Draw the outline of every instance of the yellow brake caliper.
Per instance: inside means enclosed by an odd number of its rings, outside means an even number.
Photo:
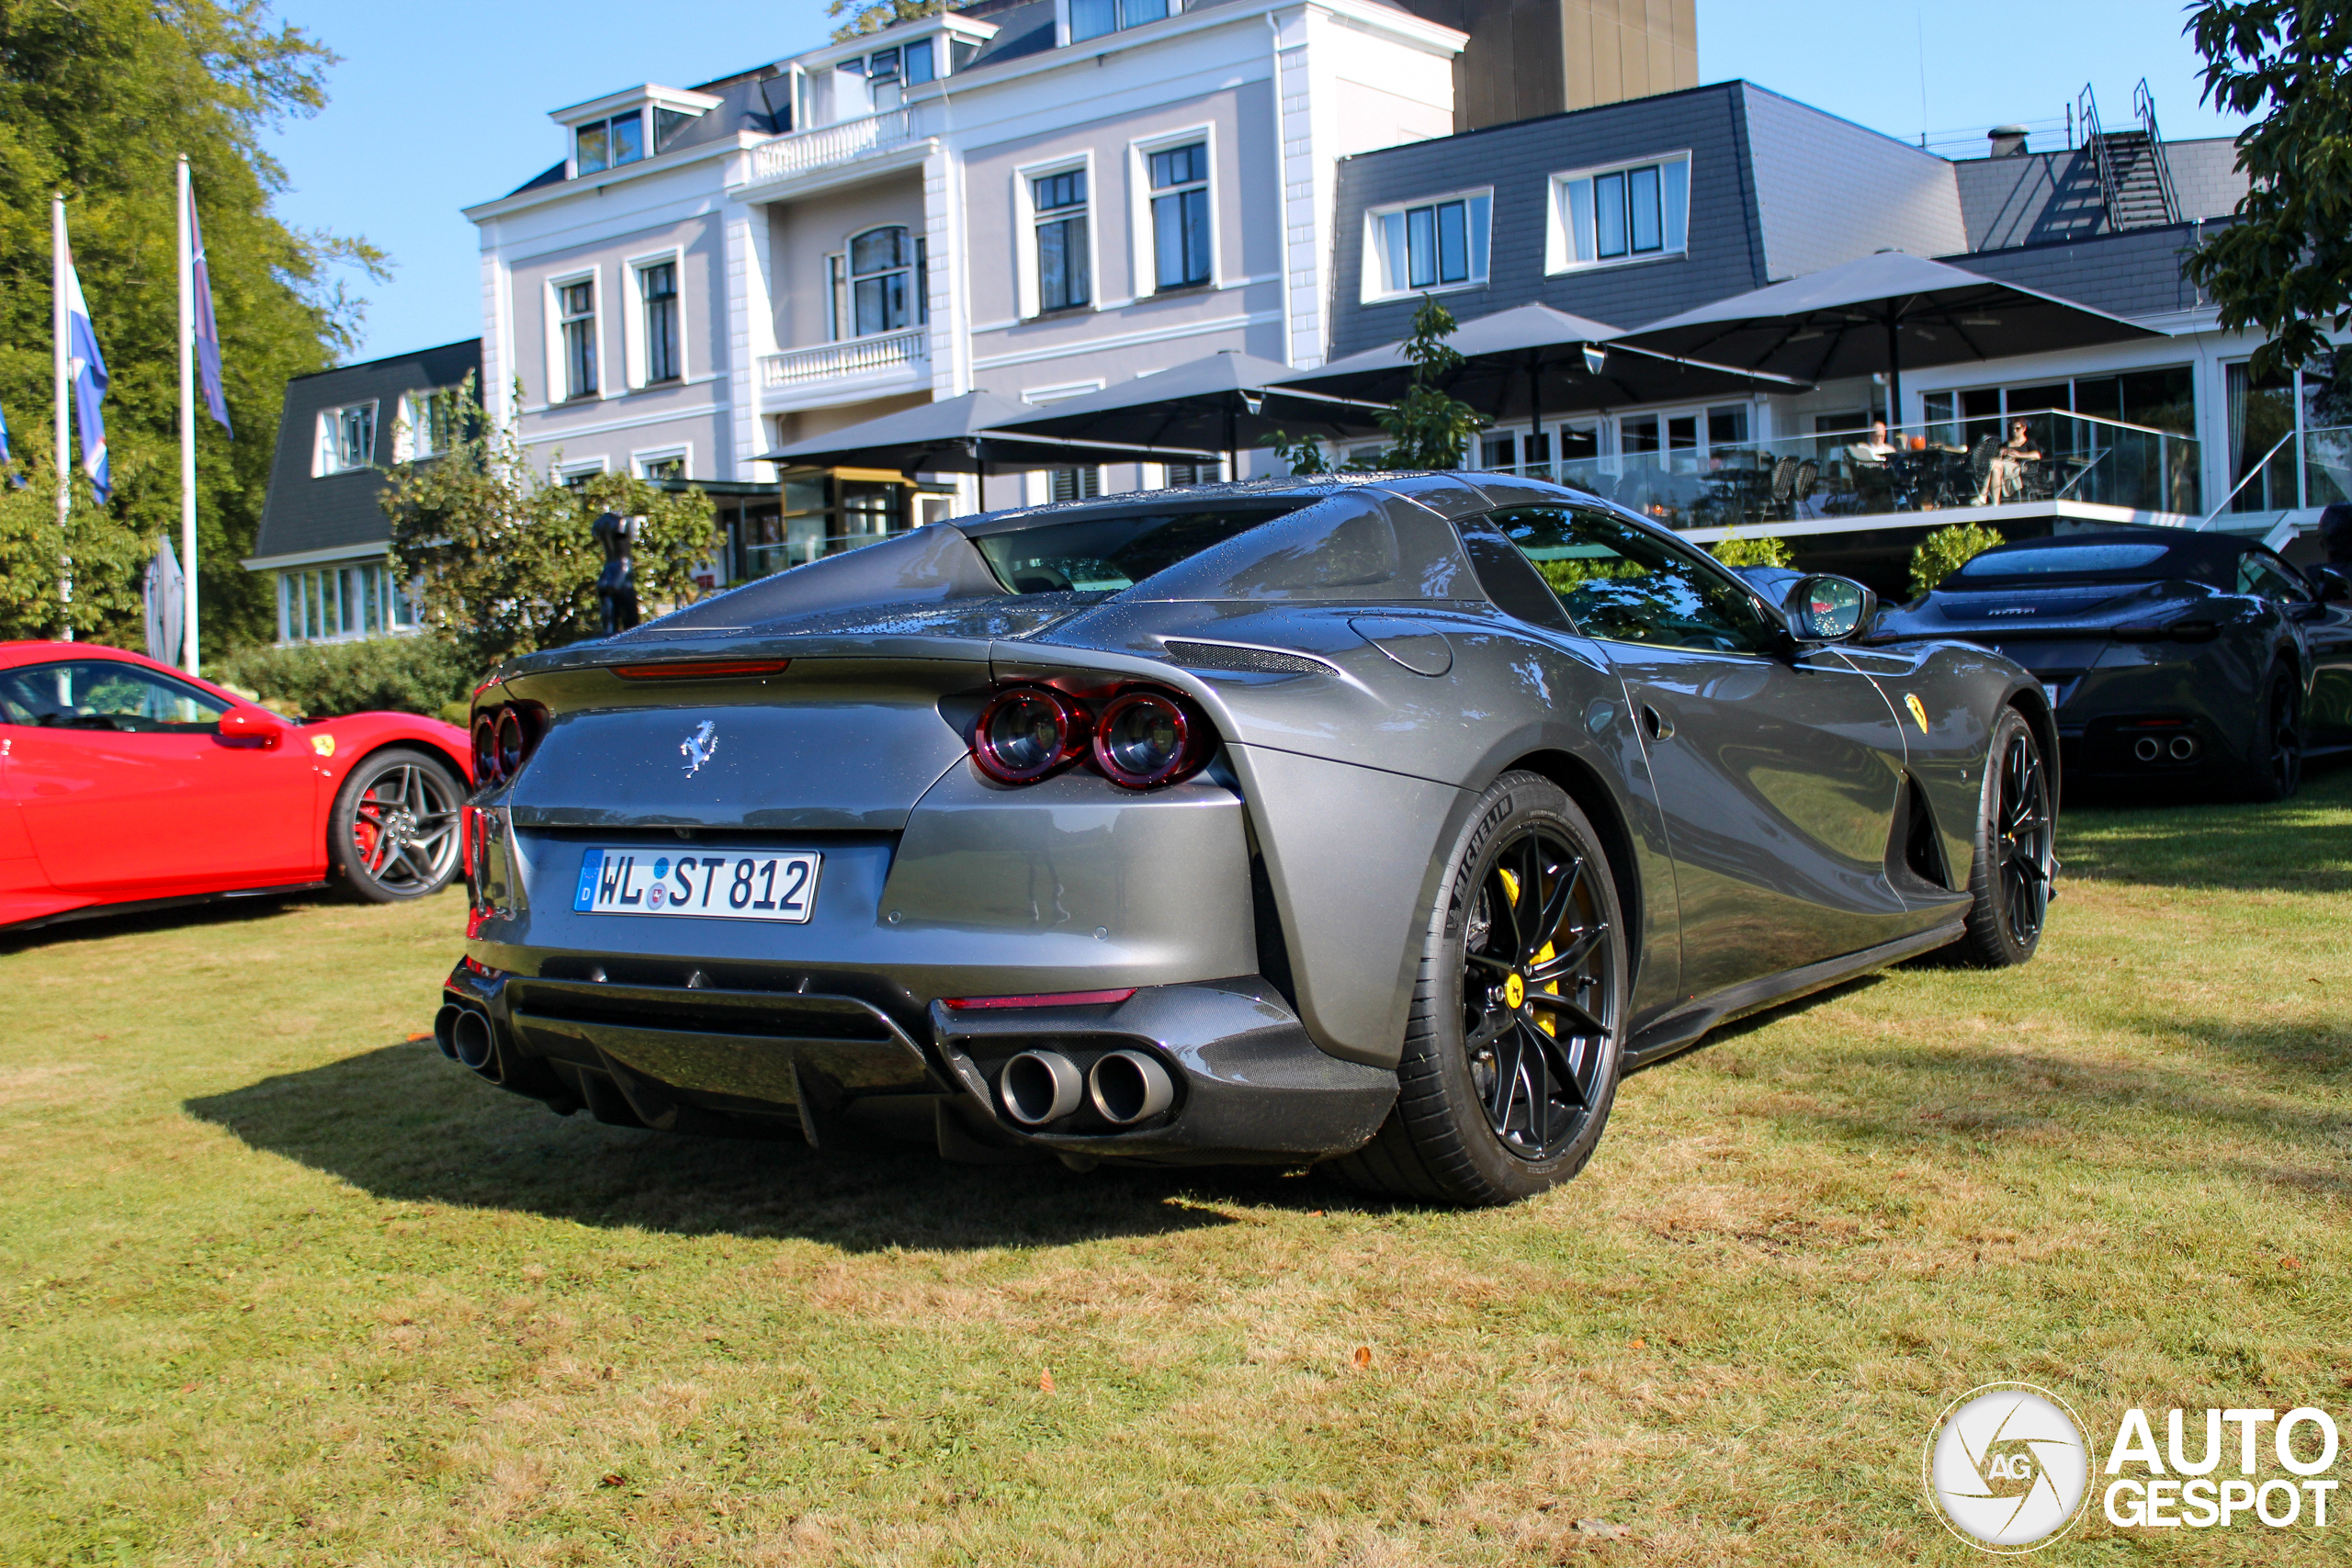
[[[1498,873],[1503,882],[1510,901],[1515,910],[1520,900],[1521,884],[1514,874],[1507,869],[1498,868]],[[1532,959],[1533,964],[1539,965],[1555,956],[1554,944],[1548,940]],[[1548,1034],[1556,1035],[1556,1021],[1550,1013],[1546,1012],[1538,1017],[1538,1025]],[[1558,982],[1555,980],[1544,984],[1542,988],[1546,994],[1558,995]]]

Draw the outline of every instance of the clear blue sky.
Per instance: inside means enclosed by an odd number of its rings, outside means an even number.
[[[646,79],[683,86],[767,62],[823,40],[831,28],[821,0],[678,0],[666,6],[631,0],[411,0],[396,6],[278,0],[276,11],[345,57],[329,74],[330,106],[315,118],[290,122],[273,142],[292,180],[277,209],[293,225],[367,237],[391,255],[391,280],[350,282],[369,302],[357,359],[473,336],[480,329],[476,234],[458,209],[511,189],[552,162],[558,147],[547,112]],[[1698,0],[1702,81],[1741,77],[1906,141],[1928,133],[1940,152],[1974,152],[1984,129],[2002,121],[2056,122],[2088,79],[2110,124],[2128,119],[2134,84],[2147,78],[2167,138],[2226,134],[2239,128],[2200,107],[2196,59],[2170,0],[1977,0],[1970,6],[1910,6],[1861,0]]]

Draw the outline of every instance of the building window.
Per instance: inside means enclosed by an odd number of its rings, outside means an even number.
[[[1087,179],[1086,171],[1080,167],[1031,179],[1035,224],[1039,310],[1047,311],[1087,306],[1091,303]]]
[[[646,381],[650,384],[678,379],[682,374],[677,344],[677,270],[675,262],[664,262],[639,268],[638,274],[643,310],[642,322],[646,359]]]
[[[579,175],[585,175],[640,160],[645,156],[642,114],[633,109],[628,113],[576,127],[577,168]]]
[[[925,38],[905,45],[903,51],[903,74],[905,82],[910,85],[927,83],[935,79],[934,41]]]
[[[1098,465],[1056,468],[1049,471],[1049,499],[1054,502],[1070,501],[1098,497],[1101,492],[1101,469]]]
[[[322,412],[319,417],[317,451],[313,468],[314,477],[363,469],[372,466],[377,404],[371,401]]]
[[[1365,298],[1387,298],[1419,291],[1483,286],[1487,281],[1491,207],[1491,194],[1482,192],[1373,213],[1370,217],[1371,254]]]
[[[639,477],[648,480],[668,480],[684,481],[687,477],[687,460],[684,453],[670,453],[640,457],[638,461]]]
[[[658,153],[666,150],[672,145],[679,132],[699,117],[694,114],[664,107],[657,107],[653,109],[654,141],[654,151]]]
[[[1687,247],[1690,161],[1685,154],[1635,165],[1554,176],[1547,267],[1552,272],[1684,253]]]
[[[1162,290],[1204,284],[1211,280],[1207,147],[1204,141],[1148,153],[1148,168],[1156,288]]]
[[[409,391],[401,398],[393,458],[399,462],[416,461],[449,452],[460,441],[458,389],[443,388]]]
[[[851,239],[848,258],[855,335],[860,337],[905,330],[910,323],[910,274],[915,257],[908,230],[900,225],[870,230]]]
[[[415,611],[395,573],[383,563],[364,562],[277,574],[279,637],[282,642],[345,640],[368,636],[415,630]]]
[[[1217,482],[1222,478],[1219,465],[1210,463],[1171,464],[1165,465],[1165,485],[1170,488]]]
[[[1170,0],[1069,0],[1070,41],[1077,42],[1168,17],[1171,10]]]
[[[565,397],[575,400],[597,394],[598,378],[594,288],[593,278],[560,285],[557,293],[564,364]]]

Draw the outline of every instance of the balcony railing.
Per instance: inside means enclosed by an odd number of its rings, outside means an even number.
[[[2352,426],[2330,426],[2290,431],[2258,459],[2247,467],[2234,487],[2208,523],[2226,513],[2268,513],[2322,506],[2352,499]]]
[[[1827,434],[1692,450],[1623,454],[1521,466],[1509,470],[1595,492],[1676,528],[1770,525],[2025,502],[2068,501],[2191,515],[2198,510],[2199,444],[2193,437],[2081,415],[2039,412],[2027,417],[2030,458],[2004,455],[1997,422],[1948,422],[1897,427],[1882,446],[1867,432]]]
[[[910,367],[928,361],[928,332],[918,330],[857,339],[761,357],[761,387],[769,390],[803,386],[838,378]]]
[[[751,181],[755,184],[791,178],[897,148],[913,141],[911,110],[904,107],[850,120],[796,132],[758,145],[752,149]]]

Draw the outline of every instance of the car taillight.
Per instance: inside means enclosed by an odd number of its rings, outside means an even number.
[[[461,858],[461,873],[469,883],[476,876],[478,846],[480,831],[480,809],[470,805],[464,805],[459,807]]]
[[[1091,742],[1093,759],[1099,770],[1114,784],[1132,789],[1146,789],[1171,783],[1194,773],[1205,759],[1205,749],[1199,741],[1206,728],[1182,700],[1170,694],[1137,689],[1122,694],[1104,707],[1097,722]]]
[[[1037,781],[1086,753],[1091,716],[1080,704],[1046,687],[1018,687],[1001,693],[981,711],[973,741],[973,759],[983,773],[1001,784],[1023,784]]]
[[[1098,711],[1060,692],[1046,687],[1019,686],[1001,692],[983,708],[975,728],[971,750],[975,765],[989,778],[1006,784],[1031,784],[1081,760],[1120,787],[1143,790],[1182,781],[1204,767],[1216,743],[1207,718],[1189,701],[1177,694],[1154,688],[1132,688],[1115,694]]]
[[[523,717],[515,708],[509,707],[499,717],[496,728],[496,748],[500,773],[503,777],[511,777],[519,773],[527,753],[527,736]]]
[[[475,717],[472,728],[472,759],[477,786],[497,783],[503,776],[499,762],[499,750],[496,735],[497,720],[494,714],[486,713]]]

